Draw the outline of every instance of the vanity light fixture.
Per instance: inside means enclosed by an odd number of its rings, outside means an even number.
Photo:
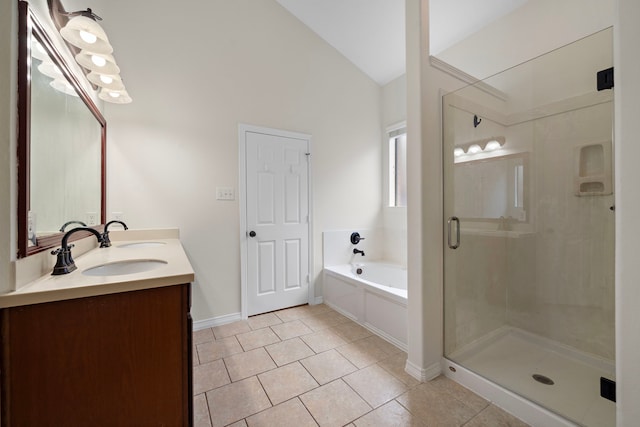
[[[506,140],[502,135],[497,137],[491,137],[480,140],[468,142],[468,143],[456,145],[454,149],[454,156],[459,157],[465,154],[471,155],[476,154],[483,152],[488,152],[497,150],[501,148],[505,144]]]
[[[61,35],[68,44],[77,61],[86,71],[87,79],[100,90],[98,95],[100,99],[112,103],[123,104],[132,102],[119,75],[120,69],[112,55],[113,49],[104,30],[98,22],[103,19],[89,9],[66,13],[59,0],[48,0],[50,10]]]
[[[71,17],[67,23],[60,31],[61,36],[69,43],[83,50],[88,50],[95,53],[108,54],[112,53],[113,49],[104,30],[97,22],[97,20],[103,20],[99,16],[95,15],[89,8],[85,11],[80,11],[66,14]]]

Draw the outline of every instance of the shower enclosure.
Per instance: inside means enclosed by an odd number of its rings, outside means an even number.
[[[443,97],[443,137],[445,233],[444,342],[446,359],[577,424],[588,426],[615,426],[615,403],[600,394],[614,389],[614,283],[613,106],[612,76],[606,70],[612,67],[612,30],[607,29]]]

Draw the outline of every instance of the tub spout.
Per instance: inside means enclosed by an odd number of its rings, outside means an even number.
[[[356,248],[353,249],[353,254],[362,254],[360,255],[365,256],[365,252]]]

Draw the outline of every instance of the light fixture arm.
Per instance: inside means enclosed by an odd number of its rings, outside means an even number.
[[[70,18],[77,16],[83,16],[91,19],[95,21],[102,21],[102,18],[94,13],[93,13],[91,8],[87,8],[86,10],[83,10],[71,12],[67,12],[62,10],[58,10],[59,14],[67,17]]]

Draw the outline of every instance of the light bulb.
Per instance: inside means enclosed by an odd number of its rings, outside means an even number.
[[[105,66],[107,61],[106,60],[106,59],[100,56],[94,55],[92,55],[91,58],[92,61],[96,66],[101,67]]]
[[[105,75],[100,75],[100,79],[103,83],[107,84],[111,84],[113,82],[113,78]]]
[[[473,144],[468,148],[468,152],[472,154],[474,154],[478,153],[482,151],[482,148],[477,144]]]
[[[108,92],[111,97],[114,98],[118,98],[120,95],[120,93],[116,92]]]
[[[94,44],[97,40],[97,36],[93,34],[83,30],[80,30],[79,33],[80,38],[87,43],[92,44]]]
[[[501,148],[501,144],[496,140],[491,140],[493,141],[489,141],[485,147],[485,150],[490,151],[496,150],[500,148]]]
[[[461,148],[459,147],[454,149],[454,156],[457,157],[464,155],[464,150]]]

